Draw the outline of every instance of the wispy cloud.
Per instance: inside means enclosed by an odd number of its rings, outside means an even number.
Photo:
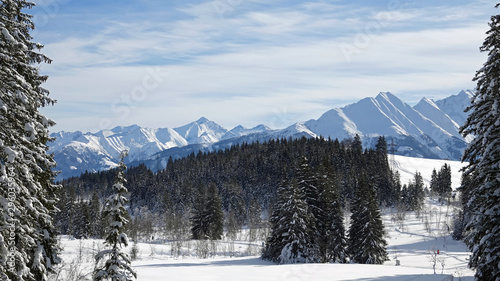
[[[240,124],[254,126],[260,123],[276,127],[276,118],[295,122],[319,117],[324,111],[382,91],[393,91],[403,97],[411,98],[416,95],[438,98],[473,86],[471,78],[485,59],[478,49],[482,42],[492,8],[481,1],[451,3],[446,6],[430,3],[400,1],[401,5],[392,8],[388,3],[329,1],[219,1],[169,2],[145,1],[123,4],[115,13],[111,8],[103,12],[100,2],[87,5],[70,1],[63,5],[38,32],[37,39],[46,45],[44,52],[54,59],[54,64],[41,67],[51,77],[46,85],[60,104],[45,111],[60,124],[55,129],[74,130],[98,130],[103,120],[111,120],[117,125],[138,124],[153,127],[178,126],[204,115],[228,127]],[[152,68],[162,73],[161,82],[147,90],[146,98],[127,102],[134,90],[143,85]],[[77,31],[70,30],[75,26],[83,27]],[[353,48],[346,56],[346,46]],[[120,106],[129,108],[126,115]]]

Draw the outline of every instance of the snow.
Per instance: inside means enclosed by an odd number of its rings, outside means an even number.
[[[162,280],[166,270],[172,280],[218,280],[222,281],[227,280],[253,281],[258,280],[366,280],[387,280],[391,281],[404,280],[437,280],[442,281],[445,277],[441,275],[429,275],[429,270],[416,269],[410,272],[406,268],[391,266],[390,269],[384,266],[362,265],[346,264],[348,265],[334,264],[313,264],[291,265],[277,265],[270,262],[263,261],[256,257],[246,257],[229,260],[225,259],[217,259],[205,261],[186,260],[177,260],[166,264],[159,263],[155,264],[138,262],[135,268],[138,272],[138,280]]]
[[[9,41],[14,44],[18,42],[14,39],[14,38],[9,32],[6,28],[2,28],[2,34],[3,34],[5,39],[8,41]]]
[[[460,161],[445,160],[437,159],[431,159],[419,158],[396,155],[393,156],[395,161],[394,166],[400,174],[402,184],[407,184],[411,180],[413,180],[416,171],[420,172],[423,178],[426,185],[429,186],[432,173],[432,169],[436,169],[438,172],[444,164],[448,164],[451,168],[452,182],[452,188],[455,189],[459,187],[461,183],[461,177],[462,173],[459,171],[468,164]],[[392,163],[391,156],[389,156],[389,160],[390,164]]]
[[[17,156],[17,152],[13,150],[9,147],[5,146],[4,148],[3,146],[4,151],[7,155],[7,162],[12,163]]]
[[[435,104],[445,113],[456,122],[460,126],[464,125],[468,115],[469,114],[464,111],[467,107],[471,105],[471,99],[474,94],[471,90],[466,90],[461,92],[457,95],[453,95],[447,98],[440,100],[435,101]]]
[[[306,127],[308,131],[311,131],[310,135],[313,136],[319,135],[326,138],[330,137],[333,139],[337,138],[342,139],[351,137],[357,134],[359,135],[363,135],[361,131],[358,130],[355,123],[346,116],[342,109],[333,109],[323,114],[318,120],[310,120],[304,123],[303,122],[303,127]],[[287,128],[290,132],[294,127],[293,125]],[[301,130],[305,132],[305,129]]]
[[[438,107],[433,101],[426,98],[423,98],[418,104],[414,106],[414,110],[415,109],[424,116],[451,135],[460,138],[462,137],[459,131],[459,125],[449,116]]]

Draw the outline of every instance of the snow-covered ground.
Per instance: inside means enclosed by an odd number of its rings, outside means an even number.
[[[473,280],[473,272],[467,268],[469,253],[463,243],[452,239],[450,233],[454,213],[453,206],[442,205],[432,199],[427,199],[424,208],[418,215],[412,212],[406,214],[404,221],[396,220],[396,209],[383,209],[383,216],[387,235],[389,260],[383,265],[336,264],[311,264],[277,265],[260,259],[258,254],[262,246],[261,239],[249,244],[246,238],[249,230],[243,230],[234,243],[224,240],[213,245],[203,244],[198,241],[184,241],[178,256],[174,258],[171,253],[173,241],[163,240],[160,235],[151,243],[138,243],[139,251],[138,258],[132,264],[138,274],[138,280],[144,281],[169,280],[216,280],[221,281],[232,280],[335,280],[418,281]],[[72,272],[75,276],[73,280],[89,280],[93,265],[93,253],[102,248],[102,240],[75,240],[65,236],[61,238],[61,243],[64,248],[63,257],[66,264],[65,269],[58,280],[65,280],[61,276]],[[395,156],[401,171],[408,171],[408,175],[402,175],[403,184],[412,177],[415,171],[421,172],[423,177],[429,179],[433,168],[439,169],[444,162],[440,160],[425,160]],[[447,161],[452,167],[454,188],[460,181],[458,170],[461,166],[461,162]],[[203,259],[198,257],[198,251],[201,247],[217,254]],[[124,251],[131,252],[132,244]]]
[[[397,155],[394,155],[394,162],[392,162],[392,156],[389,156],[389,162],[399,171],[401,178],[401,183],[406,184],[414,178],[415,172],[420,172],[424,180],[424,183],[428,186],[430,181],[433,169],[440,170],[445,163],[451,166],[452,178],[452,188],[455,189],[460,186],[461,180],[461,173],[460,171],[462,167],[466,166],[467,163],[463,163],[459,161],[444,160],[438,159],[430,159],[409,157]]]

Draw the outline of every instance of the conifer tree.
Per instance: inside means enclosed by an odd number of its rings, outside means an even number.
[[[488,57],[482,68],[477,72],[473,80],[477,82],[476,92],[473,97],[471,106],[466,110],[470,113],[465,124],[460,130],[464,137],[471,135],[475,137],[465,151],[463,160],[470,162],[464,171],[465,175],[470,178],[472,185],[468,190],[472,195],[467,204],[469,209],[470,219],[467,226],[468,232],[465,241],[473,253],[468,265],[476,270],[475,276],[476,280],[500,280],[500,181],[500,113],[499,109],[500,101],[500,15],[493,15],[489,24],[490,28],[480,50],[488,53]],[[499,8],[500,3],[494,7]]]
[[[399,206],[401,205],[402,195],[402,187],[400,177],[400,175],[398,171],[391,171],[391,177],[390,182],[391,180],[391,185],[393,188],[394,193],[395,197],[395,203],[398,207]]]
[[[442,167],[440,171],[439,180],[440,178],[440,195],[443,199],[446,198],[450,197],[453,190],[452,191],[451,172],[451,166],[445,163]]]
[[[206,217],[205,219],[208,223],[208,228],[207,237],[211,240],[219,240],[222,238],[224,225],[224,215],[222,207],[222,202],[218,192],[217,186],[214,182],[213,184],[209,185],[207,192],[206,211]]]
[[[63,226],[62,230],[62,234],[65,234],[72,235],[73,232],[75,228],[75,219],[77,215],[76,206],[74,189],[71,189],[71,192],[67,195],[69,196],[67,201],[66,204],[62,205],[61,211],[58,213],[63,217],[62,226]]]
[[[451,183],[451,167],[445,163],[438,172],[434,169],[431,176],[430,188],[433,193],[438,194],[441,200],[448,198],[451,194],[452,190]]]
[[[403,199],[406,204],[408,209],[414,211],[418,213],[421,209],[425,198],[424,187],[423,177],[421,176],[420,172],[415,172],[414,179],[410,181],[404,190]]]
[[[89,224],[89,236],[93,238],[101,238],[102,234],[103,224],[103,220],[101,214],[101,206],[100,202],[99,197],[96,190],[93,191],[91,199],[89,203],[89,215],[90,219]]]
[[[30,33],[35,27],[31,16],[24,11],[33,7],[35,3],[19,0],[5,0],[0,2],[0,210],[0,280],[48,280],[48,275],[54,271],[54,266],[59,263],[59,249],[57,245],[56,232],[52,219],[55,215],[57,198],[56,193],[58,186],[53,183],[56,174],[50,169],[56,166],[53,157],[47,154],[47,143],[50,139],[48,129],[55,124],[39,112],[40,107],[52,105],[56,102],[48,97],[49,92],[41,86],[49,78],[39,74],[39,64],[51,62],[49,58],[39,52],[43,46],[33,42]]]
[[[226,202],[226,226],[227,234],[230,238],[235,239],[237,233],[242,227],[245,221],[245,215],[246,215],[244,203],[242,196],[242,192],[241,185],[235,184],[229,184],[226,189],[224,197]]]
[[[251,242],[256,240],[257,236],[258,230],[262,222],[261,215],[262,210],[260,205],[254,197],[250,202],[247,213],[247,222],[249,229],[249,239]]]
[[[118,167],[113,188],[114,194],[110,195],[106,200],[103,213],[104,217],[109,219],[110,224],[107,228],[106,235],[104,243],[107,248],[96,254],[95,258],[96,262],[96,266],[94,270],[93,277],[94,281],[106,280],[117,281],[129,281],[137,278],[137,274],[131,267],[131,261],[127,253],[123,252],[123,248],[128,246],[128,237],[123,231],[128,222],[127,218],[127,211],[125,208],[128,201],[125,195],[129,192],[124,185],[126,181],[124,174],[126,167],[124,163],[124,159],[128,153],[125,151],[120,154],[121,160]]]
[[[381,216],[380,210],[377,204],[376,196],[374,188],[368,183],[366,179],[362,176],[355,191],[355,198],[352,204],[352,212],[349,231],[349,252],[354,262],[365,264],[381,264],[389,259],[386,249],[387,243],[384,237],[385,233],[384,227]]]
[[[431,175],[431,178],[429,186],[432,193],[435,194],[439,194],[439,181],[438,174],[435,168],[434,168]]]
[[[284,182],[278,189],[277,202],[273,206],[271,215],[269,221],[271,232],[266,241],[265,246],[262,252],[261,259],[272,261],[278,263],[278,258],[281,253],[281,251],[284,247],[284,245],[282,237],[286,230],[281,226],[282,214],[281,207],[287,199],[286,194],[286,188],[288,188],[288,183]]]
[[[200,192],[194,207],[193,215],[191,219],[192,226],[191,231],[193,239],[202,240],[217,240],[222,239],[224,223],[224,216],[222,208],[222,202],[217,190],[217,186],[213,183],[207,188],[204,187],[200,189]]]
[[[348,257],[347,250],[347,244],[345,232],[344,221],[342,206],[340,199],[338,183],[336,176],[325,157],[319,177],[320,195],[319,203],[320,209],[319,216],[316,218],[319,235],[317,241],[320,253],[320,260],[323,262],[335,262],[342,263],[346,262]]]
[[[316,233],[314,216],[310,212],[301,190],[298,188],[297,184],[294,180],[291,184],[286,184],[279,189],[279,200],[273,212],[271,219],[272,229],[271,234],[267,241],[262,257],[264,259],[273,261],[280,264],[303,263],[314,262],[318,261],[318,248],[315,242],[314,233]]]
[[[316,176],[311,169],[309,165],[307,157],[302,157],[300,166],[297,170],[296,177],[297,184],[302,193],[305,197],[306,202],[310,208],[313,215],[317,217],[319,210],[319,205],[318,201],[319,197],[319,193],[318,183],[316,179]]]
[[[381,205],[388,206],[393,206],[398,203],[397,192],[393,184],[392,179],[392,171],[391,171],[387,155],[388,155],[387,143],[384,136],[380,136],[377,141],[375,150],[373,154],[371,162],[371,166],[366,167],[372,171],[370,172],[373,176],[378,190],[377,189],[378,200]]]
[[[454,239],[458,240],[462,240],[466,233],[466,227],[469,223],[472,215],[471,211],[471,207],[468,203],[474,194],[470,193],[476,189],[471,180],[471,176],[464,173],[462,175],[460,188],[459,186],[458,190],[460,195],[460,201],[462,208],[460,215],[461,215],[455,222],[454,227],[455,225],[453,236]]]
[[[202,186],[198,189],[198,194],[195,200],[193,207],[192,215],[190,219],[191,225],[191,229],[192,239],[198,240],[202,240],[207,239],[206,235],[208,224],[205,220],[205,213],[206,191],[206,187]]]
[[[79,211],[73,213],[73,217],[72,220],[73,226],[71,234],[74,238],[79,239],[85,239],[89,238],[90,234],[90,222],[91,220],[89,212],[88,204],[84,201],[80,199],[75,205],[75,209]]]

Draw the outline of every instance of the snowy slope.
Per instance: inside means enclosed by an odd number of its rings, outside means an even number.
[[[452,188],[456,189],[460,186],[462,173],[460,170],[467,164],[459,161],[436,159],[430,159],[409,157],[398,155],[394,155],[394,157],[389,157],[389,162],[400,174],[402,184],[406,184],[410,181],[414,179],[415,171],[421,173],[425,185],[429,187],[433,168],[438,172],[445,163],[451,167],[452,184]]]
[[[449,134],[454,136],[461,139],[461,135],[459,133],[459,125],[447,114],[438,107],[434,101],[424,98],[417,104],[413,108],[419,112],[428,119],[430,120]]]

